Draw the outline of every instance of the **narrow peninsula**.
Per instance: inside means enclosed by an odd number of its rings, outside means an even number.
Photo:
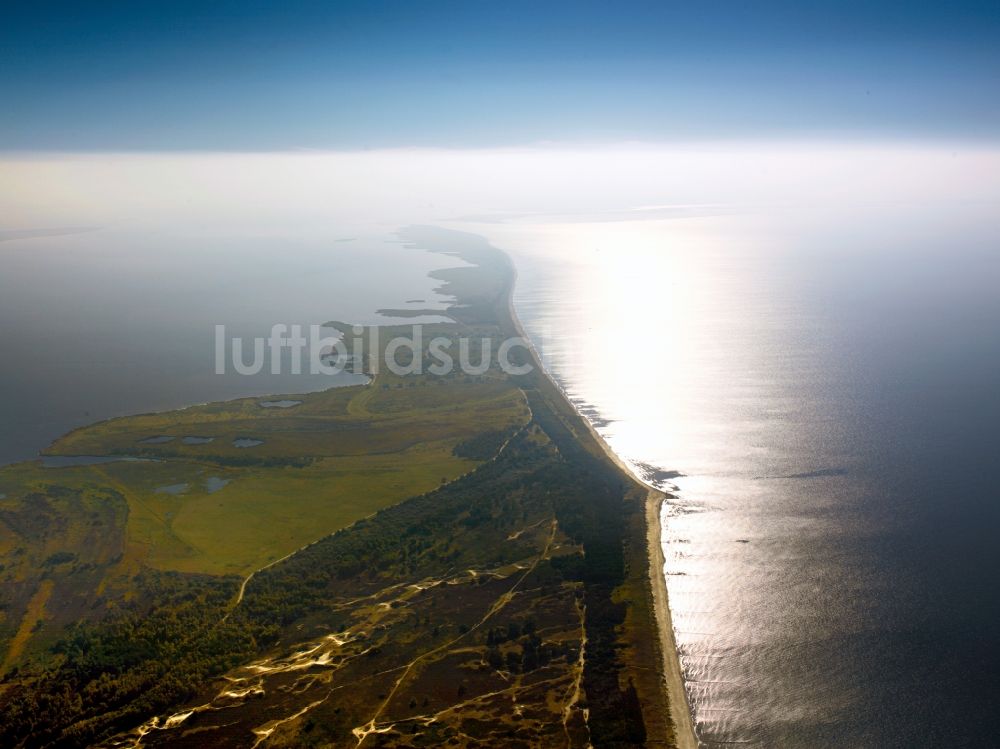
[[[512,375],[493,362],[480,373],[396,374],[378,365],[385,349],[368,350],[362,359],[369,383],[319,392],[245,399],[100,422],[64,435],[45,452],[49,458],[0,468],[0,658],[0,745],[14,747],[524,747],[697,747],[670,626],[659,531],[661,494],[635,479],[564,396],[528,346],[513,354],[529,373]],[[416,249],[454,255],[466,264],[433,273],[453,302],[445,313],[451,320],[424,326],[424,347],[408,355],[427,359],[430,339],[473,337],[494,343],[524,335],[511,304],[516,271],[506,255],[475,235],[429,227],[410,227],[401,236]],[[410,328],[389,325],[370,338],[385,342]],[[345,336],[355,328],[332,322]]]

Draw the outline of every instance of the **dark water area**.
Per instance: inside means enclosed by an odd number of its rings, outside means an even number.
[[[515,251],[521,276],[516,305],[528,331],[545,350],[547,365],[611,444],[641,475],[678,495],[663,515],[667,583],[687,688],[703,745],[802,748],[996,747],[1000,733],[1000,495],[996,474],[1000,444],[1000,225],[996,213],[979,206],[938,213],[925,207],[881,206],[808,221],[782,215],[546,228],[494,231],[493,242]]]
[[[194,404],[243,397],[304,393],[368,380],[346,372],[335,376],[320,374],[292,374],[288,361],[276,375],[267,367],[251,377],[238,374],[228,360],[226,374],[215,373],[215,325],[226,325],[227,338],[245,338],[251,352],[253,337],[267,337],[275,324],[321,325],[333,319],[366,325],[386,320],[375,310],[395,307],[418,291],[433,309],[442,301],[428,272],[443,265],[440,257],[412,251],[394,239],[391,231],[339,241],[322,233],[265,238],[157,230],[127,232],[104,229],[56,236],[23,236],[3,242],[0,258],[0,452],[0,465],[36,457],[50,442],[71,429],[111,417],[179,408]],[[285,399],[273,407],[292,407]]]

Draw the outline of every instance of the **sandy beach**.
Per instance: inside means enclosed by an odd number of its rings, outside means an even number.
[[[661,672],[665,683],[674,730],[677,749],[698,749],[699,744],[686,692],[680,660],[673,628],[665,578],[663,572],[665,561],[662,547],[660,513],[662,505],[667,495],[644,484],[610,447],[584,416],[580,415],[596,442],[603,450],[609,459],[624,473],[648,490],[645,508],[645,518],[650,588],[662,655]]]
[[[646,518],[648,549],[650,558],[649,573],[653,602],[662,649],[663,659],[662,669],[666,683],[678,749],[695,749],[699,746],[684,684],[682,671],[674,634],[666,584],[663,570],[665,562],[662,547],[660,516],[664,495],[657,490],[650,490],[646,504]]]
[[[660,510],[666,495],[642,482],[631,469],[610,447],[585,416],[576,410],[552,376],[541,364],[541,357],[523,327],[514,307],[514,290],[517,278],[516,265],[510,260],[513,275],[508,293],[508,314],[510,322],[517,333],[528,344],[537,367],[576,413],[606,457],[634,482],[648,491],[645,509],[646,536],[651,596],[659,636],[662,659],[660,670],[665,683],[677,749],[698,749],[699,744],[685,689],[682,670],[673,629],[667,589],[663,571],[665,562],[661,540]]]

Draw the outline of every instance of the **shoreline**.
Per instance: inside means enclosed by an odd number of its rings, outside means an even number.
[[[661,534],[661,509],[666,497],[662,492],[651,490],[647,496],[645,512],[649,558],[649,575],[656,621],[661,643],[663,673],[670,702],[670,713],[674,725],[675,739],[678,749],[696,749],[700,746],[687,696],[681,664],[674,633],[665,578],[663,571],[665,563]]]
[[[696,731],[684,682],[682,667],[674,633],[665,577],[663,573],[665,562],[662,546],[660,516],[662,504],[670,495],[645,483],[633,471],[611,448],[586,417],[575,408],[552,374],[543,367],[541,358],[533,342],[524,329],[515,309],[514,294],[518,275],[516,266],[512,258],[505,253],[511,269],[511,280],[507,295],[507,314],[509,322],[518,335],[526,341],[539,372],[561,396],[570,409],[575,413],[606,458],[634,483],[647,493],[644,508],[650,600],[659,637],[659,649],[661,657],[660,671],[668,702],[667,708],[672,722],[676,749],[699,749],[700,745]]]

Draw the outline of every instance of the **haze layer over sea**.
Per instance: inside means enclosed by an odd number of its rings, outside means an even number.
[[[376,322],[375,309],[419,299],[438,304],[426,272],[449,261],[388,243],[403,224],[437,224],[481,234],[512,254],[519,269],[516,308],[559,381],[620,454],[650,480],[677,493],[664,518],[668,588],[692,703],[705,746],[830,747],[991,746],[1000,731],[1000,587],[994,578],[1000,557],[1000,505],[992,473],[1000,432],[1000,156],[990,148],[900,144],[692,144],[674,147],[570,148],[352,153],[27,156],[0,160],[0,233],[1,461],[30,456],[62,430],[97,418],[240,395],[302,391],[324,386],[305,377],[220,379],[213,375],[213,325],[227,323],[233,335],[266,335],[271,324],[339,320]]]

